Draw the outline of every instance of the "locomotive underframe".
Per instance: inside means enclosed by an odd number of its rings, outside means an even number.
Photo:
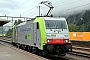
[[[72,48],[71,43],[67,43],[69,44],[48,44],[44,45],[44,51],[50,54],[55,54],[53,55],[57,54],[55,55],[60,55],[65,53],[73,51],[72,50]]]

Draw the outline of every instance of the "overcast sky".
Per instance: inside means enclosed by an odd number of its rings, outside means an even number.
[[[5,13],[8,17],[8,15],[11,16],[19,16],[22,15],[20,16],[30,17],[34,17],[40,14],[38,12],[38,7],[37,7],[42,0],[0,0],[0,15],[5,15]],[[90,9],[90,0],[47,0],[53,3],[52,4],[54,7],[53,12],[52,10],[52,14],[55,16],[58,16],[72,14],[78,12],[79,12]],[[41,9],[41,14],[44,15],[48,12],[48,7],[47,7],[43,5],[39,5],[42,6]]]
[[[39,5],[39,3],[43,0],[0,0],[0,15],[6,15],[4,14],[12,16],[17,16],[21,15],[22,16],[26,16],[30,17],[38,15],[38,7],[35,7]],[[70,13],[74,13],[76,11],[80,11],[89,9],[90,5],[90,0],[47,0],[53,3],[52,4],[54,7],[53,11],[51,12],[55,15],[65,15]],[[40,6],[42,6],[41,9],[41,13],[44,15],[47,13],[48,9],[49,8],[43,5]],[[81,6],[83,7],[78,7]],[[85,6],[82,6],[83,5]]]

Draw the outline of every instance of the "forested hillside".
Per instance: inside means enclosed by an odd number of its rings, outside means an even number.
[[[72,15],[67,18],[67,21],[69,26],[69,30],[72,32],[82,32],[80,31],[89,32],[90,30],[90,10],[87,10],[84,12]]]

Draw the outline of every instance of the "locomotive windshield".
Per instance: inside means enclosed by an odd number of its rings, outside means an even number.
[[[46,29],[67,29],[67,26],[65,21],[57,20],[45,20]]]

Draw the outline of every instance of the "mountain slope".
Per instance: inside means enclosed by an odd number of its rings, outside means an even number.
[[[90,10],[86,10],[85,12],[79,13],[78,14],[74,14],[70,16],[67,18],[67,21],[69,26],[69,30],[75,32],[77,31],[79,32],[79,31],[89,32],[90,31]],[[73,25],[74,25],[74,26]],[[73,27],[73,28],[72,27]]]

